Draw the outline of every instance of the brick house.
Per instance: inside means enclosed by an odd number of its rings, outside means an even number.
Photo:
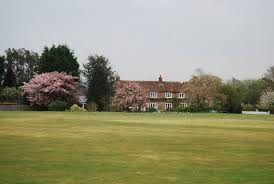
[[[188,97],[184,88],[185,88],[186,83],[177,82],[163,81],[163,78],[160,76],[158,81],[134,81],[120,80],[117,87],[119,87],[119,84],[122,85],[128,82],[134,82],[140,85],[144,90],[147,100],[147,107],[145,108],[155,108],[161,111],[166,111],[179,106],[184,108],[188,106],[187,100],[188,102]]]

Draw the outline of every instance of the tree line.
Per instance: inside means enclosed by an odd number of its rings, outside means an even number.
[[[201,73],[193,75],[191,79],[188,83],[187,87],[188,92],[192,95],[191,103],[189,111],[206,111],[215,110],[220,112],[241,113],[242,110],[250,110],[252,111],[257,109],[274,111],[274,92],[273,94],[274,86],[274,66],[271,66],[266,72],[263,77],[259,79],[239,80],[234,78],[227,81],[223,81],[220,77],[205,73]]]
[[[77,82],[77,87],[79,91],[78,95],[81,95],[80,91],[87,91],[86,95],[89,101],[96,103],[96,109],[100,111],[107,110],[109,105],[111,96],[113,96],[115,88],[115,81],[118,75],[112,68],[108,59],[101,55],[96,55],[96,54],[88,56],[88,63],[83,65],[84,70],[80,70],[80,66],[77,59],[74,54],[74,52],[66,45],[53,45],[50,47],[45,47],[41,55],[35,52],[23,48],[21,49],[7,49],[4,56],[0,56],[0,102],[4,102],[23,103],[33,105],[32,101],[29,99],[37,99],[40,94],[40,96],[51,95],[50,99],[65,101],[69,96],[69,92],[66,96],[56,95],[56,91],[60,91],[60,89],[54,91],[54,96],[51,92],[46,93],[45,90],[48,90],[51,84],[48,83],[39,75],[47,73],[52,73],[43,77],[45,77],[58,79],[58,74],[52,72],[63,72],[74,77]],[[41,83],[39,90],[30,89],[22,96],[23,85],[28,82],[32,82],[30,86],[34,87],[37,82]],[[37,105],[41,104],[42,110],[46,109],[48,104],[41,101],[37,100]],[[75,85],[70,79],[65,85]],[[35,91],[36,97],[32,96],[35,94],[30,94],[30,91]],[[58,88],[62,88],[64,92],[65,87],[59,85]],[[84,78],[86,80],[80,80]]]
[[[0,57],[0,103],[7,102],[30,104],[40,104],[46,110],[52,101],[65,101],[67,106],[77,103],[67,99],[74,99],[71,95],[77,95],[86,94],[90,107],[99,111],[110,111],[114,101],[124,109],[128,109],[127,104],[131,104],[137,111],[140,104],[145,105],[144,93],[143,95],[139,85],[132,84],[119,91],[115,89],[116,83],[119,78],[118,74],[111,66],[109,59],[102,55],[92,54],[88,56],[88,60],[81,71],[78,60],[73,51],[66,45],[53,45],[50,47],[45,47],[41,54],[23,48],[19,49],[10,48],[6,50],[4,55]],[[261,78],[249,80],[239,80],[234,78],[224,82],[220,77],[205,73],[201,71],[194,74],[185,87],[185,91],[191,98],[189,107],[184,109],[175,108],[179,111],[201,112],[213,110],[224,112],[239,113],[243,110],[251,110],[260,109],[273,111],[274,101],[274,66],[270,66]],[[71,86],[71,89],[78,89],[78,92],[74,91],[70,92],[66,86]],[[126,98],[129,94],[139,96],[133,96]],[[52,99],[45,102],[44,99]],[[33,103],[33,100],[37,100],[37,103]]]

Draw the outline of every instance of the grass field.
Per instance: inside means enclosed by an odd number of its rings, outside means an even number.
[[[180,183],[225,184],[239,183],[254,184],[274,184],[274,116],[235,115],[223,114],[189,114],[157,113],[153,114],[137,113],[83,113],[31,112],[0,112],[0,183],[7,184],[112,184],[171,184]]]

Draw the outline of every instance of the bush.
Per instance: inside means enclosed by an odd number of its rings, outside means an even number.
[[[59,100],[55,100],[57,101],[52,101],[48,106],[48,110],[51,111],[65,111],[66,109],[66,102]]]
[[[83,109],[76,104],[72,105],[70,108],[70,112],[81,112],[85,110]]]
[[[33,106],[29,106],[30,110],[33,111],[47,111],[48,110],[47,107],[35,105],[31,105]]]
[[[192,103],[188,106],[187,110],[190,112],[199,112],[199,107],[196,105],[198,104]]]
[[[271,106],[267,108],[262,107],[260,104],[255,105],[257,106],[260,111],[265,111],[266,112],[270,111],[271,114],[274,114],[274,105]]]
[[[216,99],[215,99],[213,104],[210,108],[211,111],[224,112],[228,111],[227,110],[225,106],[225,104],[224,100]]]
[[[274,114],[274,105],[272,105],[269,109],[270,113],[273,114]]]
[[[153,107],[149,107],[149,109],[148,107],[146,111],[149,112],[158,112],[158,110],[157,109]]]
[[[250,104],[242,104],[242,110],[245,111],[255,111],[256,109],[254,105]]]
[[[0,101],[3,102],[10,102],[17,103],[19,99],[22,95],[21,96],[21,91],[18,89],[14,87],[6,87],[1,91],[0,96]]]
[[[191,106],[191,105],[187,107],[182,107],[178,106],[172,109],[172,112],[177,112],[178,113],[183,112],[181,113],[194,112],[198,112],[196,106]]]
[[[172,107],[171,112],[175,112],[180,113],[178,112],[183,112],[183,108],[179,106],[177,106],[173,108]]]
[[[93,112],[95,112],[97,109],[97,104],[94,102],[89,102],[87,105],[87,110]]]

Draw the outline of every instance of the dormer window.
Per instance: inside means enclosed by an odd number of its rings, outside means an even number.
[[[185,93],[179,93],[178,96],[178,98],[183,99],[185,98]]]
[[[157,93],[155,92],[150,92],[150,98],[157,98]]]
[[[172,93],[168,92],[165,93],[165,98],[172,98]]]

